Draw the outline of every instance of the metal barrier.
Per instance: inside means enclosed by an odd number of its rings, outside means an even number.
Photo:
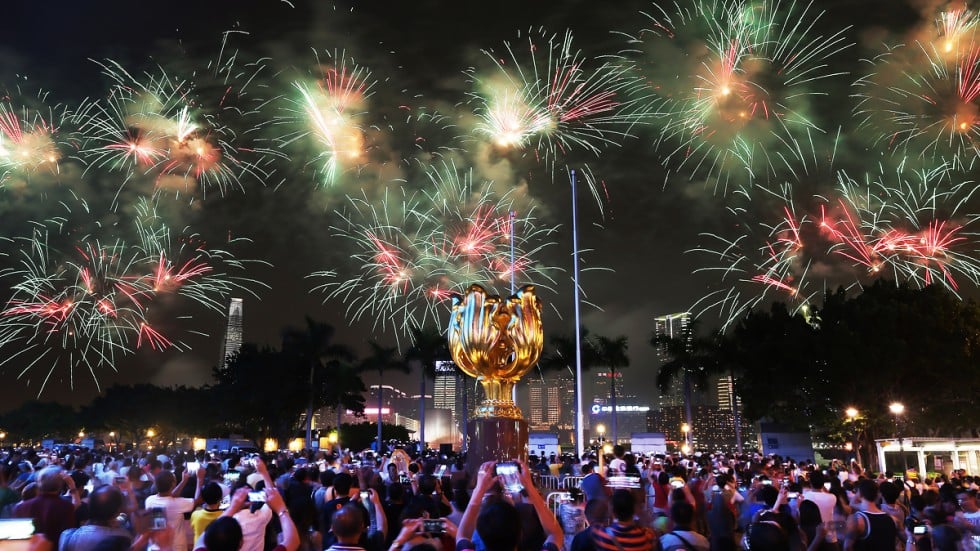
[[[567,492],[561,491],[555,491],[549,493],[546,498],[546,502],[549,508],[557,518],[559,513],[559,509],[561,504],[568,496]]]
[[[576,476],[568,476],[563,479],[562,486],[565,489],[580,488],[581,482],[584,477]]]
[[[536,478],[538,478],[537,482],[539,487],[543,489],[547,489],[556,490],[561,487],[559,478],[555,476],[551,475],[542,475]]]

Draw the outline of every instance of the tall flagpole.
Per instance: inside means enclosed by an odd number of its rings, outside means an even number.
[[[575,422],[576,438],[575,442],[577,455],[577,460],[580,460],[584,452],[583,402],[582,379],[581,325],[580,316],[579,256],[577,221],[577,199],[576,176],[574,168],[571,173],[573,249],[574,314],[575,322],[576,370],[576,405]]]
[[[512,210],[509,214],[510,226],[510,255],[511,259],[510,280],[510,295],[513,296],[516,292],[515,274],[516,270],[515,245],[516,231],[516,211]],[[517,385],[516,381],[512,388],[512,399],[515,404],[517,403]]]

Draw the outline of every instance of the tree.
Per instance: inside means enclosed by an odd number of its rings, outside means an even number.
[[[335,331],[331,325],[318,322],[307,316],[305,320],[307,326],[303,329],[288,328],[282,332],[283,351],[294,355],[305,363],[309,370],[308,381],[309,385],[306,415],[306,448],[312,448],[312,428],[314,405],[318,388],[323,386],[319,382],[326,380],[328,373],[328,364],[331,360],[342,359],[352,359],[353,355],[348,347],[332,343]]]
[[[306,382],[310,365],[308,359],[267,347],[259,348],[251,343],[245,343],[237,355],[222,369],[215,369],[215,378],[219,381],[214,390],[223,414],[223,419],[227,427],[257,438],[272,437],[282,442],[287,441],[305,407],[303,405],[310,393],[310,388]],[[313,403],[314,407],[324,406],[322,394],[314,393],[318,400]]]
[[[66,421],[77,417],[72,407],[57,403],[32,400],[24,403],[19,407],[4,414],[0,419],[0,425],[7,434],[6,439],[11,442],[24,441],[38,441],[48,438],[55,438],[68,439],[73,437],[81,427],[74,427],[66,425]]]
[[[377,407],[378,443],[377,452],[380,454],[384,452],[384,446],[382,436],[383,381],[385,371],[397,371],[408,373],[408,368],[398,356],[398,351],[396,347],[384,347],[374,341],[368,341],[371,349],[370,355],[361,361],[359,365],[359,371],[376,371],[379,377],[378,384],[378,403]]]
[[[364,392],[367,390],[359,374],[357,366],[349,362],[341,360],[331,360],[327,365],[327,379],[322,387],[322,393],[326,402],[335,405],[337,418],[337,443],[346,442],[346,435],[340,430],[343,410],[350,410],[359,414],[363,413],[365,405]]]
[[[737,324],[726,338],[731,360],[737,367],[747,416],[753,419],[764,417],[833,435],[853,434],[853,428],[842,430],[845,409],[852,406],[861,413],[861,433],[870,440],[879,435],[912,434],[953,436],[974,434],[980,420],[968,389],[980,388],[980,370],[977,363],[980,346],[980,308],[972,301],[964,301],[937,285],[916,290],[879,281],[855,296],[842,289],[827,294],[811,315],[791,315],[785,305],[776,304],[767,312],[753,312]],[[906,409],[899,428],[887,408],[891,401],[902,401]]]
[[[435,377],[435,363],[440,360],[448,360],[450,356],[447,339],[443,332],[435,328],[428,328],[424,329],[415,326],[411,331],[412,346],[406,351],[405,358],[410,368],[418,366],[420,375],[420,431],[419,438],[420,446],[424,451],[425,445],[425,411],[426,377]]]
[[[581,403],[581,396],[577,393],[582,384],[578,379],[576,369],[576,340],[574,336],[558,335],[553,335],[538,362],[538,367],[541,372],[560,371],[568,371],[576,381],[576,404]],[[581,327],[579,332],[581,337],[580,345],[581,361],[581,368],[583,373],[590,370],[595,366],[599,365],[598,353],[592,341],[588,338],[589,332],[587,328]],[[575,417],[576,438],[578,438],[583,413],[577,410]]]
[[[631,364],[627,353],[628,347],[628,338],[624,336],[612,338],[596,335],[593,341],[593,346],[596,353],[596,360],[599,366],[609,367],[610,373],[610,398],[612,417],[612,435],[613,443],[618,443],[618,431],[616,403],[616,371]]]
[[[671,384],[679,375],[682,379],[685,409],[685,418],[689,431],[693,426],[693,418],[691,406],[693,386],[704,386],[710,373],[716,373],[720,371],[717,360],[717,340],[712,338],[696,337],[699,322],[696,318],[688,324],[680,335],[674,337],[664,334],[653,334],[650,344],[656,348],[666,360],[661,366],[657,376],[657,384],[661,393],[667,392]]]

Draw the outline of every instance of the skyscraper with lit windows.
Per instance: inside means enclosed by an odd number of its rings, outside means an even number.
[[[221,357],[218,365],[222,368],[227,367],[229,358],[234,356],[240,351],[243,341],[243,299],[239,298],[231,298],[227,319],[227,325],[221,350]]]

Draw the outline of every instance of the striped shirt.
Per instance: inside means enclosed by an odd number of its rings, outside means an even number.
[[[651,529],[634,524],[625,525],[615,522],[604,530],[592,529],[593,540],[597,551],[652,551],[654,547],[654,535]]]

